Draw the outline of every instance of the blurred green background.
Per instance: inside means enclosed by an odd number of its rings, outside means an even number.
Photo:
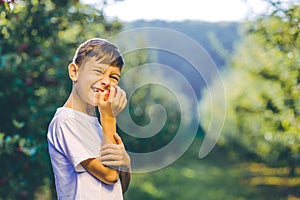
[[[140,199],[148,200],[171,199],[205,200],[288,199],[300,199],[300,59],[299,54],[300,5],[288,7],[282,6],[281,1],[268,1],[273,11],[254,20],[237,23],[212,23],[191,21],[179,22],[149,21],[137,21],[129,23],[121,23],[115,20],[106,20],[102,10],[83,4],[78,1],[42,0],[15,1],[13,10],[6,1],[0,1],[0,166],[0,199],[56,199],[53,175],[47,149],[46,133],[48,125],[57,107],[61,106],[69,95],[71,84],[66,70],[78,45],[89,38],[96,37],[108,38],[124,30],[149,26],[169,28],[182,32],[199,42],[207,51],[221,71],[226,94],[226,118],[223,131],[213,151],[203,159],[198,159],[198,152],[208,127],[212,110],[217,113],[220,108],[218,102],[212,106],[209,93],[197,74],[183,61],[173,57],[165,52],[138,51],[124,56],[126,63],[123,73],[136,66],[151,62],[158,62],[171,66],[187,77],[198,97],[199,103],[194,106],[200,109],[200,123],[197,136],[188,150],[172,165],[154,172],[133,174],[131,185],[124,198],[129,200]],[[149,124],[149,117],[144,108],[154,103],[164,105],[168,114],[168,120],[161,132],[155,136],[145,139],[133,138],[119,130],[127,149],[136,152],[148,152],[163,146],[174,138],[180,119],[180,111],[176,102],[169,93],[164,92],[165,88],[150,85],[139,88],[129,101],[129,107],[133,120],[140,125]],[[210,83],[213,91],[218,93],[217,80]],[[154,72],[152,75],[165,77]],[[143,77],[136,75],[135,80]],[[106,1],[102,1],[105,8]],[[135,79],[130,84],[134,85]]]

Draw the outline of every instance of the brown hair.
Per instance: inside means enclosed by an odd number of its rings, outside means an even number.
[[[111,65],[109,66],[114,66],[119,67],[121,70],[124,64],[124,61],[121,54],[116,46],[108,41],[104,39],[98,38],[94,38],[89,40],[88,40],[80,45],[77,49],[74,56],[73,61],[73,62],[79,66],[84,62],[86,58],[96,57],[97,61],[102,62],[100,63]]]

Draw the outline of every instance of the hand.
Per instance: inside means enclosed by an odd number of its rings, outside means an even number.
[[[119,168],[123,171],[129,171],[130,169],[130,158],[126,151],[123,143],[119,135],[115,133],[114,137],[116,141],[117,144],[104,144],[101,149],[100,154],[100,159],[103,165],[104,165],[108,166],[112,168],[116,168],[121,167]]]
[[[101,115],[109,115],[115,117],[124,109],[127,103],[126,94],[124,90],[117,86],[116,88],[111,86],[110,91],[108,95],[108,91],[107,91],[96,93],[94,103],[96,105],[98,105],[99,113],[100,111]]]
[[[125,91],[118,86],[115,88],[111,87],[111,93],[109,94],[115,94],[113,95],[109,95],[108,100],[109,101],[111,102],[112,115],[116,117],[125,107],[127,103],[126,95]]]

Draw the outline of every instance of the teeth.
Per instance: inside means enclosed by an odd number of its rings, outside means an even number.
[[[99,92],[99,89],[95,88],[93,88],[94,93],[95,92]]]

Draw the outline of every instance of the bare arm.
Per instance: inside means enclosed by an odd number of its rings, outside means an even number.
[[[123,194],[126,192],[129,186],[131,178],[131,169],[129,168],[127,169],[125,170],[127,171],[123,170],[125,171],[120,171],[119,175],[121,182]]]
[[[99,107],[101,118],[100,118],[103,131],[103,138],[104,136],[103,144],[116,144],[116,142],[113,135],[115,134],[116,130],[116,120],[114,116],[112,114],[110,102],[104,100],[105,94],[97,94],[96,99],[97,97],[96,102]],[[97,158],[92,158],[81,162],[81,165],[91,174],[96,178],[101,181],[107,184],[113,184],[117,182],[119,178],[119,172],[115,169],[106,166]]]
[[[116,144],[115,137],[114,139],[114,135],[116,132],[116,121],[115,117],[109,116],[105,116],[101,115],[100,118],[102,128],[103,132],[103,138],[104,136],[103,143],[104,144]]]
[[[96,158],[91,158],[93,159],[88,159],[82,162],[81,163],[84,168],[91,174],[98,179],[107,184],[112,184],[117,182],[119,178],[119,172],[115,169],[105,166],[100,160]],[[115,143],[116,145],[116,142],[113,135],[115,133],[116,127],[116,122],[115,118],[101,118],[103,131],[104,139],[103,143],[106,144],[110,144]]]
[[[117,182],[119,178],[119,174],[118,171],[108,167],[104,166],[101,162],[101,161],[96,158],[92,158],[81,162],[81,165],[91,174],[96,178],[101,181],[107,184],[113,184]]]
[[[129,156],[126,151],[123,143],[120,136],[117,134],[115,134],[114,137],[117,144],[106,144],[102,146],[101,153],[101,161],[104,165],[109,166],[113,168],[118,168],[120,172],[119,172],[122,188],[124,194],[127,190],[130,183],[131,177],[131,161]]]
[[[81,163],[86,170],[98,179],[108,184],[112,184],[118,181],[120,177],[123,194],[128,188],[131,176],[130,159],[125,149],[121,139],[116,133],[116,122],[115,115],[119,113],[125,106],[127,101],[125,92],[121,90],[115,95],[116,90],[112,88],[111,95],[109,95],[108,100],[104,100],[105,94],[96,94],[95,103],[99,107],[101,125],[102,125],[104,139],[103,146],[101,150],[106,156],[103,160],[93,159],[89,159]],[[114,157],[116,152],[117,147],[117,158]],[[119,173],[115,168],[117,167],[120,171]],[[109,162],[106,162],[105,158],[109,160]],[[112,154],[111,150],[115,151]],[[111,161],[116,162],[112,164]]]

